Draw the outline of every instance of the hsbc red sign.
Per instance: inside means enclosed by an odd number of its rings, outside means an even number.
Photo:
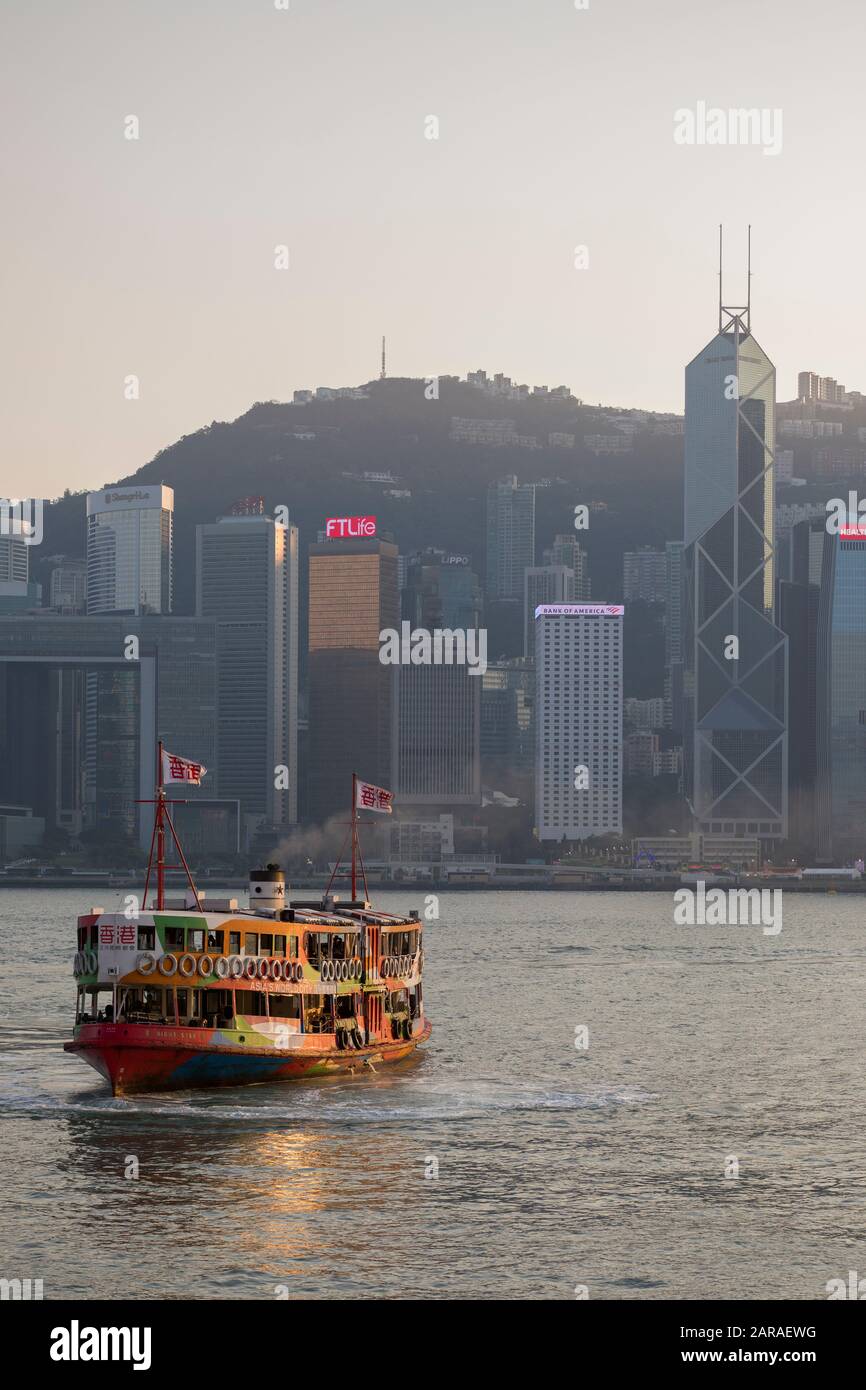
[[[326,538],[361,538],[374,536],[376,532],[376,516],[356,516],[353,517],[328,518],[326,522]]]

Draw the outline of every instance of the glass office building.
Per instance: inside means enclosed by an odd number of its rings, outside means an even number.
[[[750,331],[748,310],[720,309],[720,331],[686,368],[684,555],[684,755],[687,791],[698,831],[779,839],[787,835],[787,774],[786,637],[775,621],[774,460],[775,369]]]
[[[380,662],[380,631],[400,626],[396,544],[384,540],[327,540],[309,546],[309,712],[310,818],[321,824],[336,815],[345,821],[351,796],[351,774],[392,790],[392,748],[394,683],[393,668]]]
[[[862,855],[866,844],[866,540],[826,534],[824,549],[818,623],[818,678],[817,723],[818,731],[819,855],[835,862]]]
[[[111,488],[87,495],[87,614],[119,612],[135,614],[169,614],[172,610],[172,539],[174,494],[170,487],[158,485]]]
[[[298,529],[256,512],[236,513],[196,529],[197,614],[216,623],[218,675],[217,739],[220,798],[238,799],[244,819],[242,837],[246,842],[261,824],[279,826],[297,822],[298,664]]]

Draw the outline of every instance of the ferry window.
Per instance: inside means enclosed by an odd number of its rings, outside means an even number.
[[[320,958],[328,959],[330,955],[329,946],[329,938],[327,934],[310,932],[305,935],[305,946],[307,957],[311,964],[316,964]]]
[[[166,947],[168,950],[177,949],[183,950],[185,933],[183,927],[167,927],[165,933]]]
[[[179,987],[176,992],[177,1000],[177,1009],[179,1019],[185,1019],[188,1015],[188,999],[189,991]]]
[[[299,938],[296,936],[290,936],[286,938],[288,950],[287,955],[292,959],[297,959],[298,955],[298,946]]]
[[[332,938],[332,958],[336,960],[341,960],[345,959],[346,945],[346,939],[344,935],[340,934],[335,934]]]
[[[305,1010],[304,1015],[304,1030],[309,1033],[324,1033],[333,1031],[332,1004],[332,996],[326,995],[309,995],[304,997]]]
[[[229,932],[229,954],[236,955],[240,954],[240,932]]]
[[[245,938],[245,954],[250,955],[258,955],[258,943],[259,939],[257,933],[246,933]]]
[[[236,1014],[250,1016],[263,1016],[265,1012],[265,997],[262,992],[250,991],[236,991]]]
[[[191,951],[195,951],[199,952],[204,950],[204,929],[188,929],[188,940],[187,949]]]
[[[271,994],[270,999],[270,1017],[300,1019],[300,996],[296,994]]]
[[[273,954],[273,938],[272,934],[261,934],[260,939],[260,954],[270,956]]]
[[[223,951],[223,946],[224,932],[220,929],[208,928],[207,937],[207,947],[209,951],[214,951],[221,954]]]
[[[282,958],[285,953],[285,935],[281,934],[274,934],[272,953],[275,958]]]
[[[154,930],[153,926],[140,926],[138,930],[138,950],[152,950],[155,944],[154,937]]]

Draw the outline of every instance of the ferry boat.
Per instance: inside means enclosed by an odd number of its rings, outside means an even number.
[[[344,902],[331,892],[339,861],[321,901],[287,901],[285,875],[275,864],[250,872],[248,909],[239,909],[236,899],[210,900],[196,889],[172,823],[161,779],[157,788],[155,824],[142,909],[106,913],[100,906],[79,917],[74,971],[77,994],[74,1032],[63,1050],[81,1057],[107,1079],[115,1096],[141,1092],[261,1083],[371,1070],[406,1057],[431,1035],[422,1000],[422,929],[417,910],[403,916],[374,911],[366,895],[366,879],[361,862],[364,896],[357,896],[357,778],[353,777],[352,850],[352,897]],[[190,889],[181,900],[165,899],[165,828],[172,834]],[[147,897],[156,846],[156,896],[149,906]]]

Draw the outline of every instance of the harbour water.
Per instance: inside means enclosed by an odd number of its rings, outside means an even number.
[[[440,893],[438,920],[426,923],[424,995],[435,1032],[420,1058],[374,1076],[114,1100],[97,1074],[60,1049],[72,1023],[75,917],[94,902],[93,890],[9,889],[0,893],[0,1015],[3,1221],[0,1236],[0,1277],[43,1279],[44,1298],[434,1298],[573,1299],[583,1288],[590,1299],[825,1299],[827,1280],[866,1273],[866,909],[859,898],[785,896],[783,931],[770,937],[757,926],[676,926],[667,894]],[[397,910],[425,907],[423,893],[382,892],[376,905]]]

